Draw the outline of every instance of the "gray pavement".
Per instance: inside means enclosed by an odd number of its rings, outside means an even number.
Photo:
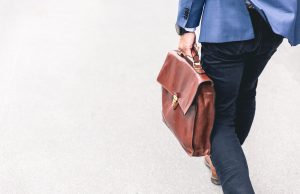
[[[161,120],[161,91],[156,79],[167,51],[177,47],[177,38],[174,29],[177,7],[177,2],[169,0],[159,1],[147,0],[115,1],[93,0],[86,1],[80,0],[0,0],[0,185],[0,194],[58,194],[143,193],[167,194],[222,193],[221,187],[211,184],[209,170],[203,165],[203,158],[190,158],[183,150]],[[252,129],[243,147],[247,159],[254,188],[257,194],[300,194],[300,170],[299,166],[300,152],[300,75],[300,46],[290,47],[285,40],[267,66],[259,81],[257,97],[257,111]]]

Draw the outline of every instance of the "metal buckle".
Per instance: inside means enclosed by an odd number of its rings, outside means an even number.
[[[175,93],[173,96],[172,103],[173,110],[175,110],[178,105],[178,97]]]

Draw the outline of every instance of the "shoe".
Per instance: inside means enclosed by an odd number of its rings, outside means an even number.
[[[210,155],[205,155],[204,160],[205,165],[210,169],[212,173],[211,178],[211,182],[216,185],[221,185],[220,181],[217,175],[216,170],[211,161]]]

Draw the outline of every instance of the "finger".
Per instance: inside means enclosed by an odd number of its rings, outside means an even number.
[[[182,49],[179,48],[179,49],[184,56],[192,56],[192,54],[191,49],[184,48]]]
[[[199,51],[200,47],[197,43],[194,43],[194,47],[197,52]]]
[[[187,48],[189,49],[185,49],[182,51],[185,56],[189,56],[192,57],[192,54],[191,49]]]
[[[185,56],[189,55],[187,56],[191,56],[192,52],[191,54],[192,47],[191,49],[190,47],[183,44],[181,44],[180,46],[179,44],[179,49]]]

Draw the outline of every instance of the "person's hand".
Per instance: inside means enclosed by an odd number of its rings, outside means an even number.
[[[195,32],[189,32],[187,33],[186,33],[180,36],[179,44],[178,48],[180,52],[181,51],[185,56],[191,56],[192,58],[192,49],[194,45],[196,40],[196,36]]]

